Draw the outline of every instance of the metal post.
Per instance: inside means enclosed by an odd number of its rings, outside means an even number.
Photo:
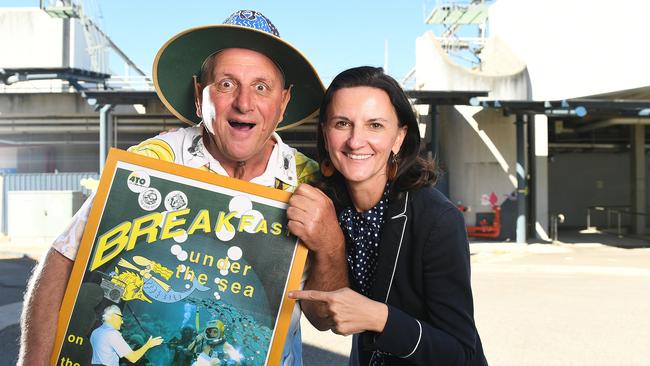
[[[432,154],[433,159],[436,160],[438,159],[439,145],[439,129],[438,114],[437,116],[438,111],[437,106],[433,104],[429,104],[429,108],[430,126],[431,130],[430,141],[430,150]]]
[[[517,114],[516,119],[516,165],[517,187],[517,209],[516,232],[516,243],[526,243],[526,195],[527,191],[526,186],[525,155],[525,135],[524,131],[525,119],[524,121],[525,116],[521,114]]]
[[[587,211],[587,229],[590,229],[591,228],[590,221],[590,209],[588,206]]]
[[[556,215],[552,215],[551,218],[551,229],[552,233],[551,234],[551,238],[552,242],[557,242],[558,240],[558,216]]]
[[[631,171],[631,211],[641,214],[630,216],[631,227],[630,234],[642,235],[645,233],[646,219],[644,214],[646,213],[646,199],[647,195],[646,180],[647,173],[645,151],[645,126],[641,124],[631,126],[631,147],[630,151]]]
[[[618,226],[617,233],[619,238],[622,238],[621,225],[621,213],[620,211],[616,211],[618,215]]]
[[[105,163],[108,147],[108,120],[110,112],[113,107],[113,105],[108,104],[101,107],[100,112],[99,138],[100,142],[99,161],[99,171],[101,175]]]

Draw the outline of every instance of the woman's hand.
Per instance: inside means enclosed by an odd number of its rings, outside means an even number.
[[[365,331],[373,331],[379,333],[383,332],[388,316],[388,307],[383,303],[372,300],[346,287],[332,292],[327,292],[311,290],[299,291],[292,291],[287,294],[290,298],[306,301],[317,302],[325,306],[318,307],[326,313],[319,315],[329,320],[329,328],[335,333],[343,335],[348,335],[358,333]]]

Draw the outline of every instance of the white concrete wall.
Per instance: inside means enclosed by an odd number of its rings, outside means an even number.
[[[91,62],[83,27],[79,19],[70,19],[68,32],[69,36],[67,42],[65,37],[66,29],[63,19],[53,18],[39,8],[0,8],[0,42],[3,50],[0,54],[0,66],[5,68],[70,67],[91,70]]]
[[[525,66],[515,61],[506,68],[494,66],[489,69],[497,72],[479,72],[471,71],[453,62],[442,49],[439,43],[435,38],[433,33],[429,31],[416,39],[416,89],[431,90],[453,90],[490,91],[490,98],[497,99],[524,99],[529,95],[527,74]],[[494,53],[494,57],[501,57],[508,52]]]
[[[516,157],[516,146],[514,116],[504,117],[500,110],[484,110],[480,107],[458,106],[456,107],[439,107],[441,164],[446,172],[449,182],[449,190],[451,201],[460,202],[471,208],[465,214],[468,224],[474,224],[477,212],[491,212],[491,208],[482,197],[493,192],[497,194],[500,204],[516,189],[515,167]],[[499,40],[491,40],[484,57],[487,62],[484,72],[472,71],[455,64],[444,52],[431,32],[427,32],[416,40],[416,85],[418,89],[429,90],[452,90],[489,91],[489,99],[527,99],[529,95],[529,85],[526,67],[510,52],[505,44]]]
[[[8,146],[2,146],[0,149],[0,169],[15,169],[17,166],[17,153],[15,148]]]
[[[0,42],[2,49],[0,56],[0,66],[7,68],[50,67],[63,67],[63,20],[51,18],[43,11],[37,8],[0,8]]]
[[[88,46],[84,34],[83,26],[78,19],[74,19],[70,25],[70,67],[88,70],[92,70],[91,58],[88,50]],[[94,71],[105,72],[106,68],[102,70],[93,70]]]
[[[648,48],[648,15],[650,11],[650,1],[620,0],[614,2],[603,0],[498,0],[489,9],[490,35],[500,38],[511,48],[515,55],[527,65],[532,85],[533,99],[540,100],[571,98],[650,85],[650,75],[647,71],[650,52]]]
[[[479,107],[458,106],[440,108],[440,130],[441,150],[444,161],[445,170],[449,180],[450,198],[455,202],[461,201],[470,210],[464,214],[468,224],[474,224],[476,212],[491,212],[490,206],[482,199],[484,195],[488,196],[493,192],[497,194],[500,204],[516,189],[515,166],[516,159],[514,118],[504,118],[499,111],[483,109]]]

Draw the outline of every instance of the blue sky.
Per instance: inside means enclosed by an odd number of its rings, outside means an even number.
[[[103,0],[97,0],[103,17],[100,21],[107,35],[142,69],[150,75],[152,61],[159,47],[170,37],[184,29],[200,25],[220,23],[233,12],[240,9],[253,9],[261,11],[277,26],[282,37],[300,49],[314,64],[326,85],[339,72],[347,68],[362,65],[384,66],[384,43],[388,41],[389,57],[388,72],[399,80],[411,69],[415,62],[415,39],[433,26],[424,25],[424,16],[435,7],[435,0],[408,0],[404,1],[362,0],[301,1],[279,0],[256,1],[232,0],[227,1],[209,0]],[[0,0],[0,7],[13,6],[39,6],[39,0]]]

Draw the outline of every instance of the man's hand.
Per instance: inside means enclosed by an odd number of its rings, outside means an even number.
[[[344,243],[344,237],[338,223],[334,206],[330,198],[325,195],[322,191],[307,184],[301,184],[297,188],[289,200],[289,208],[287,209],[288,227],[291,232],[302,240],[309,250],[317,254],[330,254],[340,249],[340,245]]]
[[[143,346],[136,350],[124,356],[129,362],[134,363],[141,359],[148,350],[159,345],[163,342],[163,337],[156,337],[150,336]]]
[[[307,302],[314,302],[324,305],[319,307],[319,317],[326,319],[330,329],[335,333],[343,335],[348,335],[358,333],[365,331],[373,331],[379,333],[383,332],[388,316],[388,308],[385,304],[370,299],[348,288],[344,288],[330,292],[317,291],[313,290],[299,291],[292,291],[288,293],[288,297],[300,300],[303,305]]]
[[[163,338],[159,336],[154,338],[153,336],[150,336],[145,345],[147,348],[148,349],[155,347],[163,343]]]

